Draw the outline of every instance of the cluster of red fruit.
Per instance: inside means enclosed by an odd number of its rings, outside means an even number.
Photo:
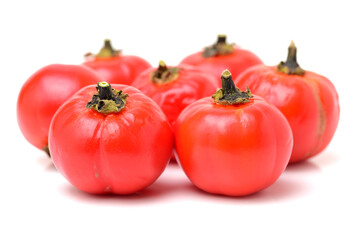
[[[144,60],[135,56],[125,56],[113,48],[108,40],[97,55],[87,54],[85,63],[81,65],[49,65],[39,70],[27,80],[20,92],[17,107],[18,123],[26,139],[33,145],[50,153],[56,168],[76,187],[86,192],[100,194],[104,193],[129,194],[139,191],[153,183],[164,170],[171,156],[175,157],[191,181],[202,190],[212,193],[236,196],[248,195],[268,187],[276,181],[289,163],[305,160],[323,150],[329,143],[335,132],[339,118],[339,105],[337,91],[327,78],[312,72],[303,70],[296,61],[296,48],[293,43],[289,46],[287,60],[273,67],[263,65],[261,60],[252,53],[226,42],[226,35],[219,35],[217,42],[201,51],[187,57],[176,67],[169,67],[161,60],[157,69],[153,68]]]

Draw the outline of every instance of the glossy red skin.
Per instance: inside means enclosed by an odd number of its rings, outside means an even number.
[[[330,142],[335,132],[339,119],[340,110],[339,105],[338,95],[335,88],[327,78],[307,70],[304,76],[290,75],[278,72],[275,67],[260,65],[250,69],[245,72],[234,81],[237,86],[243,88],[248,85],[252,92],[263,97],[270,103],[277,107],[284,115],[287,119],[292,129],[294,140],[294,146],[290,161],[291,163],[305,160],[315,155],[323,150]]]
[[[87,58],[83,64],[91,68],[99,73],[103,77],[105,81],[111,84],[115,83],[118,84],[123,84],[130,85],[139,74],[146,69],[152,66],[145,60],[139,57],[135,56],[124,56],[120,55],[120,56],[105,58]]]
[[[52,64],[42,68],[33,74],[23,85],[18,97],[17,106],[17,118],[20,129],[24,136],[31,144],[40,149],[42,149],[48,145],[48,133],[51,120],[57,109],[70,97],[78,90],[88,85],[102,81],[102,78],[94,71],[83,66],[75,65]]]
[[[185,108],[179,117],[175,125],[175,134],[176,156],[179,163],[193,184],[206,192],[234,196],[242,196],[252,194],[269,186],[277,180],[286,167],[292,150],[293,140],[290,126],[282,114],[275,108],[259,97],[255,96],[249,103],[227,106],[216,104],[211,97],[201,99]]]
[[[174,81],[164,84],[156,84],[152,82],[150,76],[152,72],[156,71],[156,68],[152,68],[145,71],[139,75],[132,85],[142,91],[146,95],[153,99],[161,108],[167,117],[171,125],[173,126],[179,114],[185,107],[199,99],[213,94],[219,86],[218,81],[216,78],[209,74],[189,66],[182,65],[178,76]]]
[[[156,103],[136,89],[130,86],[114,84],[111,86],[128,94],[126,105],[120,112],[105,115],[94,110],[84,108],[96,92],[95,85],[84,88],[78,92],[59,108],[54,117],[51,124],[49,138],[50,150],[54,164],[61,174],[73,185],[83,191],[95,194],[113,193],[118,194],[132,194],[145,188],[151,184],[158,178],[165,168],[172,152],[173,142],[173,136],[171,128],[165,116]]]
[[[235,46],[233,54],[218,56],[214,56],[209,58],[205,58],[202,56],[202,52],[198,52],[194,54],[190,55],[182,60],[180,64],[188,64],[211,74],[218,79],[219,84],[221,84],[221,79],[220,77],[222,72],[226,69],[230,71],[234,79],[241,73],[245,70],[250,67],[258,64],[262,64],[261,59],[251,52],[247,50],[242,49]]]

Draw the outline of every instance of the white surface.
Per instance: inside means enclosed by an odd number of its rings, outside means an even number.
[[[249,1],[245,3],[224,1],[161,1],[112,1],[55,1],[1,1],[0,6],[0,58],[1,94],[0,143],[1,157],[0,190],[0,239],[196,239],[305,239],[359,239],[359,204],[360,162],[358,137],[359,132],[359,60],[360,50],[359,25],[360,19],[356,2],[344,1],[333,3],[329,1]],[[53,63],[80,63],[85,52],[98,50],[104,38],[111,38],[115,47],[123,49],[123,53],[142,56],[154,65],[161,59],[171,65],[176,64],[184,57],[215,41],[217,33],[226,33],[230,42],[234,42],[256,53],[267,65],[274,65],[285,59],[288,45],[292,39],[297,43],[299,64],[305,69],[315,71],[328,77],[335,85],[340,96],[341,112],[340,123],[334,139],[324,152],[304,163],[289,167],[275,184],[262,192],[245,198],[230,198],[206,194],[194,188],[176,165],[170,165],[156,183],[140,194],[126,197],[108,196],[92,196],[81,192],[74,188],[55,170],[47,157],[24,140],[17,126],[15,104],[20,87],[31,74],[41,67]]]

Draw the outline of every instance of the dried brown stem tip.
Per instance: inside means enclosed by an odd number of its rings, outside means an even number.
[[[289,74],[300,75],[300,76],[305,74],[305,70],[301,68],[299,64],[297,62],[297,49],[293,41],[292,40],[288,48],[288,54],[286,62],[280,62],[277,67],[277,71],[287,74]]]
[[[173,81],[177,78],[179,74],[180,68],[170,67],[169,69],[166,65],[165,62],[161,60],[160,62],[159,60],[159,65],[156,71],[152,72],[150,77],[152,82],[156,84],[165,84]]]
[[[211,97],[214,99],[215,103],[225,105],[232,105],[244,103],[251,101],[249,99],[253,97],[248,87],[247,86],[247,91],[240,91],[235,85],[232,79],[232,76],[230,72],[226,69],[227,70],[224,70],[221,76],[222,84],[222,88],[217,90],[217,92]]]
[[[203,52],[202,51],[202,56],[205,58],[207,58],[215,56],[228,55],[234,52],[234,44],[228,44],[226,41],[226,37],[228,37],[224,34],[219,34],[217,37],[217,42],[205,48]]]
[[[99,82],[96,88],[99,91],[95,94],[94,94],[90,102],[87,103],[86,108],[94,109],[100,113],[107,114],[119,112],[125,107],[126,103],[126,99],[128,96],[128,94],[124,93],[120,90],[112,89],[110,84],[106,82]]]
[[[109,58],[118,56],[121,54],[121,50],[114,49],[111,44],[111,42],[109,39],[105,39],[104,41],[104,45],[103,46],[97,54],[89,53],[85,54],[85,57],[89,57],[104,58]]]

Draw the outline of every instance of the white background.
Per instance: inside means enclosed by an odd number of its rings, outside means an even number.
[[[0,78],[1,85],[0,152],[1,156],[0,173],[0,239],[241,239],[360,239],[359,226],[360,207],[359,188],[360,179],[359,134],[359,73],[360,67],[359,8],[354,1],[226,1],[80,1],[14,1],[0,2]],[[71,186],[54,168],[45,154],[31,146],[21,135],[16,120],[16,99],[21,86],[31,74],[43,66],[53,63],[79,64],[83,61],[83,54],[90,51],[95,52],[101,47],[104,38],[111,38],[115,47],[123,49],[124,54],[139,55],[155,66],[161,58],[170,65],[175,65],[184,57],[214,42],[218,33],[228,34],[228,40],[254,52],[268,65],[274,65],[285,58],[290,40],[294,40],[298,48],[298,60],[303,68],[327,76],[337,88],[340,98],[341,113],[339,126],[332,142],[324,152],[304,163],[290,166],[275,184],[260,193],[245,198],[233,198],[210,195],[195,189],[176,165],[170,165],[156,183],[139,194],[132,196],[94,196],[83,193]]]

